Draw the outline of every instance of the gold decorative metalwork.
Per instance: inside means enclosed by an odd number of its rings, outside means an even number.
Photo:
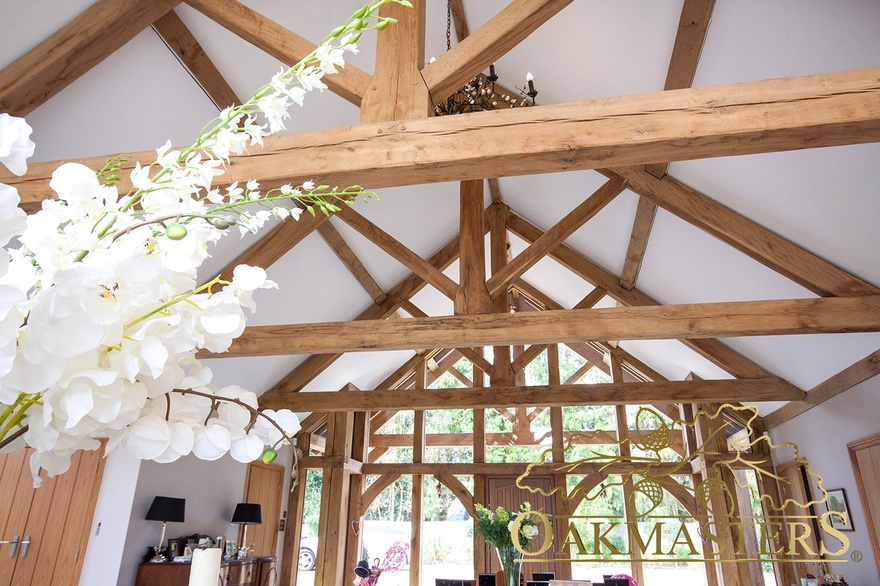
[[[635,437],[618,439],[605,431],[600,431],[572,434],[561,451],[566,455],[581,440],[602,440],[606,443],[619,445],[628,444],[649,455],[625,456],[592,451],[593,456],[559,464],[552,470],[557,473],[578,474],[578,467],[589,465],[593,474],[596,463],[600,464],[599,473],[615,474],[615,464],[631,464],[628,470],[620,472],[621,482],[604,482],[601,489],[594,494],[584,494],[584,499],[593,500],[613,486],[622,486],[626,480],[633,480],[633,491],[643,494],[653,506],[649,510],[636,512],[639,517],[646,516],[662,502],[662,487],[673,482],[693,493],[700,504],[711,508],[711,499],[722,492],[732,503],[735,499],[720,476],[721,469],[727,469],[732,473],[736,470],[749,469],[760,475],[785,483],[785,479],[774,473],[770,452],[787,446],[794,450],[795,461],[804,466],[809,477],[814,478],[823,498],[802,503],[790,498],[777,506],[769,495],[757,494],[752,487],[737,480],[737,487],[751,490],[757,501],[768,504],[774,511],[781,511],[790,504],[803,508],[822,503],[827,499],[822,477],[812,471],[808,460],[800,457],[798,445],[788,442],[773,444],[767,435],[756,435],[752,425],[758,416],[757,407],[723,404],[713,414],[699,409],[691,421],[669,420],[650,407],[641,407],[636,414]],[[710,420],[723,420],[724,411],[741,413],[748,435],[731,442],[732,451],[716,451],[708,448],[730,423],[725,422],[715,428],[701,445],[681,459],[674,460],[660,453],[674,445],[676,434],[681,434],[685,427],[696,428],[700,416]],[[519,488],[549,496],[565,489],[556,487],[549,491],[526,483],[534,467],[541,466],[545,475],[547,466],[554,462],[553,456],[559,449],[544,450],[540,462],[531,463],[515,483]],[[717,474],[708,477],[693,488],[678,483],[672,476],[691,475],[694,463],[702,457]],[[745,456],[750,453],[756,456],[761,453],[752,448],[765,443],[767,456],[762,458]],[[578,488],[563,496],[568,500],[575,498],[583,490]]]
[[[642,495],[649,506],[646,510],[636,510],[637,522],[655,521],[653,530],[645,541],[639,534],[636,522],[621,523],[617,517],[606,519],[609,525],[626,525],[631,538],[638,537],[637,546],[643,549],[657,534],[656,551],[661,552],[657,522],[670,517],[649,517],[660,506],[668,488],[691,491],[700,508],[708,512],[702,520],[699,533],[704,542],[710,538],[719,546],[718,551],[699,561],[761,561],[743,559],[744,552],[722,552],[720,538],[705,533],[708,527],[739,527],[751,520],[766,531],[761,540],[762,554],[770,553],[773,561],[815,561],[815,555],[822,555],[826,561],[848,561],[843,557],[849,546],[849,539],[829,525],[828,513],[811,516],[811,507],[825,502],[828,497],[823,478],[813,471],[808,460],[801,457],[797,445],[790,442],[773,444],[767,435],[757,433],[753,424],[758,417],[757,407],[725,404],[713,412],[698,410],[691,420],[669,419],[649,407],[641,407],[636,414],[634,432],[621,440],[605,431],[572,434],[562,449],[549,449],[544,451],[539,462],[529,464],[525,472],[517,478],[516,485],[520,488],[549,497],[561,492],[566,501],[580,497],[592,501],[613,487],[632,482],[630,501],[637,508],[636,494]],[[740,478],[735,471],[752,470],[757,478],[785,484],[789,481],[775,473],[771,457],[774,451],[785,447],[793,449],[795,462],[802,465],[809,482],[818,488],[818,498],[797,499],[790,497],[779,503]],[[791,544],[785,552],[771,546],[768,553],[762,549],[778,536],[769,535],[769,527],[786,524],[791,532],[795,526],[806,526],[805,519],[817,524],[827,533],[841,542],[841,549],[831,552],[819,541],[820,552],[799,552],[796,547],[805,539],[803,535],[790,537]],[[550,473],[565,474],[601,475],[604,479],[596,491],[596,483],[582,482],[569,493],[564,485],[548,490],[528,481],[534,472],[547,475],[549,467]],[[763,514],[744,518],[733,518],[737,497],[731,492],[733,485],[749,491],[755,501],[763,506]],[[584,441],[618,445],[617,454],[607,454],[591,449],[589,456],[570,461],[554,461],[557,454],[569,455],[575,445]],[[704,430],[703,440],[680,456],[672,449],[677,437],[683,437],[688,430]],[[745,422],[745,433],[728,443],[726,432],[731,423],[725,420],[725,413]],[[694,477],[694,470],[706,470],[701,480],[693,488],[679,483],[675,476]],[[682,524],[674,544],[687,545],[697,553]],[[582,550],[581,538],[570,524],[568,534],[562,538],[563,544],[576,542]],[[789,506],[804,510],[804,514],[789,518],[784,513]],[[592,522],[598,539],[606,533],[599,534],[599,523]],[[620,476],[619,481],[610,481],[607,476]],[[804,560],[796,560],[799,555],[806,556]],[[621,449],[627,443],[631,449]]]

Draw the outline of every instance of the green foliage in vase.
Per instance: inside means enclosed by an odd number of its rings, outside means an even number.
[[[525,502],[520,505],[518,512],[511,513],[499,506],[493,511],[480,504],[476,504],[477,516],[477,530],[487,543],[497,548],[509,548],[513,546],[512,530],[514,522],[517,518],[521,518],[519,533],[517,537],[520,546],[524,548],[529,546],[538,534],[538,528],[530,516],[531,506],[530,502]]]

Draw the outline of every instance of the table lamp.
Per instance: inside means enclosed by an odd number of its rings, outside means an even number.
[[[247,525],[252,524],[261,524],[261,508],[260,504],[246,503],[239,503],[236,506],[231,522],[233,524],[239,524],[244,526],[243,528],[241,544],[244,551],[247,551],[246,535]]]
[[[146,515],[146,520],[159,521],[163,522],[161,535],[158,546],[155,554],[151,561],[156,562],[166,561],[162,554],[166,531],[167,522],[184,522],[185,516],[185,499],[162,496],[156,496],[153,501]]]

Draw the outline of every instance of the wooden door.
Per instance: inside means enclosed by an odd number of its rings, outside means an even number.
[[[783,502],[791,498],[796,503],[806,503],[811,501],[811,489],[806,482],[806,475],[803,464],[795,461],[777,465],[777,474],[787,481],[779,483],[781,497]],[[815,516],[815,508],[811,505],[806,513],[803,508],[794,504],[790,504],[784,508],[785,516],[795,520],[806,515]],[[795,562],[795,576],[805,576],[809,573],[815,573],[815,563]],[[806,543],[812,551],[819,551],[816,539],[819,529],[815,523],[810,536],[806,539]],[[788,535],[789,543],[793,536]]]
[[[865,521],[873,548],[875,560],[880,572],[880,536],[878,532],[880,528],[880,434],[848,444],[850,456],[858,489],[865,515]],[[854,522],[851,518],[850,523],[855,526]]]
[[[0,586],[23,586],[32,585],[74,586],[78,583],[104,465],[103,450],[78,452],[74,454],[70,468],[66,473],[54,478],[47,478],[43,472],[43,483],[39,489],[34,489],[29,464],[31,450],[18,450],[7,454],[0,454],[0,526],[3,540],[19,539],[12,557],[12,545],[0,546]]]
[[[275,556],[280,517],[284,476],[284,467],[258,461],[250,463],[248,467],[244,498],[243,502],[261,504],[262,524],[249,526],[247,532],[248,542],[254,546],[253,555],[257,557]]]
[[[555,513],[555,502],[553,498],[527,491],[516,486],[516,476],[487,476],[486,483],[486,506],[492,510],[501,505],[506,511],[517,511],[521,503],[529,501],[533,511],[538,511],[553,517]],[[525,580],[531,580],[532,572],[559,572],[554,562],[535,562],[522,564],[522,575]],[[494,548],[487,546],[486,557],[488,567],[485,571],[494,573],[501,569],[497,554]],[[551,476],[543,477],[533,476],[528,479],[532,486],[539,486],[548,493],[553,489],[553,481]],[[544,528],[540,526],[541,532],[537,541],[526,550],[537,550],[543,542],[543,536]],[[543,555],[551,556],[552,550]]]

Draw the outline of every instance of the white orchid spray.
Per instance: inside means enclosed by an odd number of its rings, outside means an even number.
[[[13,187],[0,184],[0,385],[0,450],[32,447],[31,469],[37,486],[41,468],[51,476],[66,472],[75,449],[97,449],[104,438],[108,452],[121,445],[136,457],[168,463],[190,453],[210,461],[227,454],[242,462],[274,458],[275,449],[299,430],[298,418],[290,411],[260,411],[256,394],[236,386],[214,387],[210,370],[194,358],[199,348],[222,353],[245,328],[244,308],[255,310],[252,295],[258,289],[276,286],[261,267],[236,266],[231,282],[215,279],[198,286],[195,273],[208,255],[208,246],[237,226],[243,234],[257,232],[271,217],[298,219],[303,210],[328,214],[360,197],[371,196],[358,186],[340,189],[308,182],[298,187],[287,185],[262,193],[256,181],[219,188],[213,185],[232,155],[243,154],[248,147],[261,146],[264,137],[283,129],[291,105],[302,105],[306,92],[324,89],[323,75],[336,72],[364,30],[383,29],[394,20],[377,16],[378,8],[389,1],[409,5],[406,0],[374,0],[329,34],[309,57],[277,75],[244,104],[226,109],[204,129],[191,147],[175,152],[168,143],[157,151],[157,161],[131,171],[132,189],[121,195],[115,186],[123,159],[112,160],[98,173],[79,164],[62,164],[53,174],[50,184],[58,198],[45,200],[40,211],[28,217],[18,206],[20,197]],[[34,153],[31,130],[23,119],[0,114],[0,162],[17,175],[26,173],[26,159]]]

